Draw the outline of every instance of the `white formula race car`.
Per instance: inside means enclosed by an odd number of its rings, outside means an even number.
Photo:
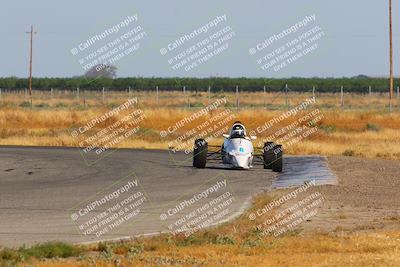
[[[276,172],[282,172],[283,164],[283,150],[281,145],[278,145],[273,142],[266,142],[263,148],[256,148],[259,152],[256,154],[251,140],[256,140],[256,136],[247,136],[245,126],[240,122],[235,122],[232,127],[229,134],[224,134],[224,141],[222,146],[211,146],[203,139],[197,139],[194,144],[193,157],[193,167],[198,168],[205,168],[207,161],[214,162],[221,162],[225,167],[235,169],[249,169],[253,167],[253,164],[262,164],[265,169],[271,169]]]

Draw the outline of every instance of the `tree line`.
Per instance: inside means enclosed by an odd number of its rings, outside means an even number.
[[[235,91],[236,86],[239,86],[239,90],[251,92],[256,91],[262,91],[265,85],[267,91],[285,91],[286,83],[290,92],[310,92],[314,86],[317,92],[339,92],[342,85],[346,92],[368,93],[370,85],[373,92],[387,92],[389,85],[387,78],[354,77],[355,78],[295,78],[279,79],[257,78],[229,78],[221,77],[199,78],[159,78],[155,77],[149,78],[140,77],[108,79],[110,78],[97,78],[93,79],[85,77],[73,77],[71,78],[34,78],[32,86],[34,90],[51,90],[49,88],[67,90],[74,90],[78,87],[84,90],[99,90],[104,87],[108,90],[126,90],[130,88],[133,90],[155,90],[157,85],[160,90],[165,91],[182,90],[184,85],[188,91],[206,91],[210,85],[212,92],[225,91]],[[28,87],[28,79],[24,78],[10,77],[5,78],[0,78],[0,88],[16,90],[22,90]]]

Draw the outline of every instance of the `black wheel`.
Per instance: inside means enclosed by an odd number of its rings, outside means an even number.
[[[264,169],[272,169],[272,166],[275,159],[274,149],[275,145],[274,142],[268,142],[264,143],[263,153]]]
[[[272,170],[275,172],[282,172],[283,168],[283,149],[282,145],[276,145],[274,151],[275,160],[274,161],[272,165]]]
[[[200,168],[204,168],[206,167],[206,163],[208,147],[208,143],[203,139],[197,139],[194,144],[193,157],[193,167]]]

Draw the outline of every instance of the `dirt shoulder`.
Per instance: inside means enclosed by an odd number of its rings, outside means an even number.
[[[318,210],[318,214],[301,225],[304,231],[358,231],[372,231],[380,229],[391,230],[400,230],[400,161],[376,159],[366,159],[354,157],[333,156],[328,158],[328,163],[333,172],[337,175],[339,183],[337,186],[321,186],[310,189],[310,192],[320,192],[324,197],[325,201]]]

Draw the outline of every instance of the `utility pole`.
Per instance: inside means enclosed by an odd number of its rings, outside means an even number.
[[[390,83],[389,102],[389,110],[391,113],[392,109],[393,89],[393,44],[392,25],[392,0],[389,0],[389,25],[390,43]]]
[[[29,34],[30,34],[30,53],[29,70],[29,92],[31,107],[32,109],[32,69],[33,51],[33,35],[37,33],[33,31],[33,25],[31,25],[31,29],[30,32],[25,32]]]

